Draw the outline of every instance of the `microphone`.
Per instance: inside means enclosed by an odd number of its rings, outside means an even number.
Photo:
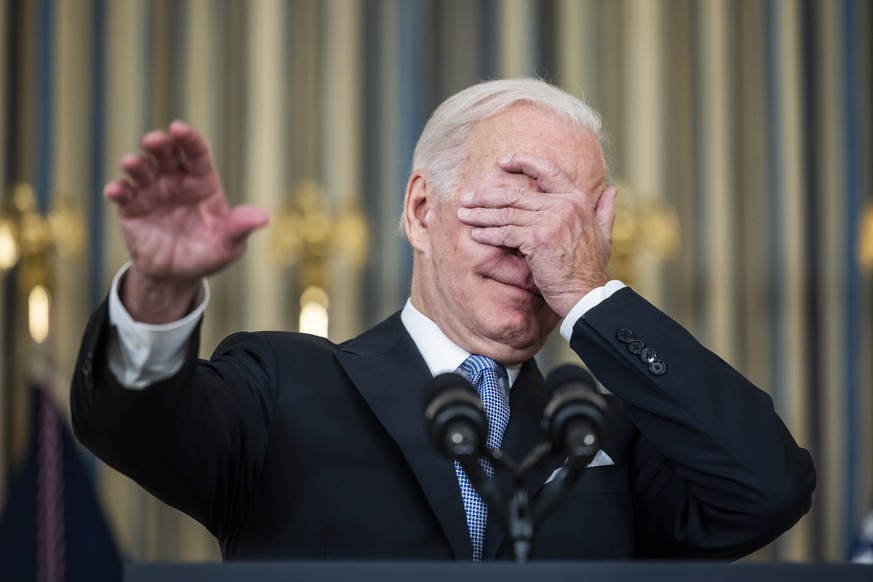
[[[533,508],[534,520],[538,522],[559,505],[582,475],[585,468],[596,454],[606,425],[608,406],[605,398],[597,392],[595,380],[590,373],[577,366],[566,365],[553,370],[546,379],[546,388],[552,395],[544,410],[544,427],[550,438],[553,452],[567,455],[566,463],[544,487]]]
[[[607,407],[606,400],[597,392],[595,380],[589,372],[577,366],[568,364],[553,370],[546,380],[546,388],[552,395],[544,411],[544,420],[546,429],[550,437],[554,451],[566,453],[569,458],[587,458],[586,465],[597,452],[601,436],[606,424]]]
[[[428,434],[434,448],[443,455],[454,460],[459,457],[480,456],[484,454],[488,428],[487,420],[478,394],[463,375],[452,373],[444,373],[435,377],[426,391],[424,413]]]
[[[424,414],[428,435],[434,448],[445,457],[457,461],[464,470],[473,486],[501,523],[507,523],[505,498],[496,481],[488,477],[480,461],[481,457],[490,456],[485,446],[488,430],[487,420],[479,395],[466,378],[456,373],[445,373],[435,377],[425,393]]]

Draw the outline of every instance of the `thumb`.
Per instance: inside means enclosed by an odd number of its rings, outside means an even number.
[[[261,207],[250,205],[242,205],[229,209],[225,218],[225,227],[227,236],[233,239],[237,239],[246,237],[254,230],[265,226],[269,220],[269,215],[267,211]]]

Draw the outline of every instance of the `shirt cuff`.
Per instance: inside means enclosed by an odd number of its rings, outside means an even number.
[[[578,303],[574,306],[565,318],[560,327],[560,334],[569,342],[572,335],[573,328],[578,320],[587,312],[611,296],[612,294],[627,286],[619,280],[610,280],[605,285],[596,288],[592,290],[580,299]]]
[[[110,324],[117,331],[110,338],[108,367],[122,386],[131,389],[140,389],[171,376],[179,370],[185,361],[187,344],[198,324],[209,300],[209,286],[205,279],[198,299],[200,304],[181,320],[165,324],[148,324],[135,321],[123,305],[118,292],[119,283],[131,265],[129,261],[119,271],[114,278],[110,289],[108,311]]]

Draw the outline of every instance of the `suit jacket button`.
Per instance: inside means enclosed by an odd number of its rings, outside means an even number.
[[[653,375],[658,376],[663,375],[666,371],[666,365],[660,360],[654,360],[649,366],[649,370]]]
[[[629,350],[632,354],[636,355],[640,355],[644,348],[644,343],[638,340],[633,340],[627,344]]]
[[[645,348],[640,355],[641,360],[647,364],[651,364],[657,360],[657,356],[656,351],[650,348]]]
[[[631,330],[624,328],[619,330],[617,334],[617,338],[624,343],[628,343],[630,342],[635,338]]]

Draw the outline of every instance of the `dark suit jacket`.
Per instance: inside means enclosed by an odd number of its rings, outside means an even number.
[[[324,339],[290,333],[241,333],[226,338],[209,361],[197,361],[197,341],[191,341],[188,361],[177,374],[142,391],[124,390],[106,368],[109,328],[105,303],[93,316],[86,331],[72,388],[73,425],[79,439],[110,465],[127,474],[164,501],[198,519],[218,538],[225,559],[471,559],[472,549],[453,465],[428,444],[422,414],[422,393],[432,376],[397,314],[353,340],[337,345]],[[798,447],[774,411],[771,399],[630,289],[624,289],[588,313],[576,324],[571,345],[599,380],[617,397],[611,399],[614,411],[603,447],[616,464],[589,469],[566,502],[541,527],[531,556],[536,559],[584,559],[737,557],[763,546],[794,524],[808,510],[816,476],[808,452]],[[541,374],[533,360],[524,365],[511,391],[511,418],[504,440],[504,449],[517,460],[545,437],[540,424],[546,399]],[[508,558],[512,551],[500,526],[489,521],[484,548],[485,559]],[[652,350],[663,366],[652,368],[628,341],[628,333]],[[529,479],[536,492],[561,460],[554,460]]]

